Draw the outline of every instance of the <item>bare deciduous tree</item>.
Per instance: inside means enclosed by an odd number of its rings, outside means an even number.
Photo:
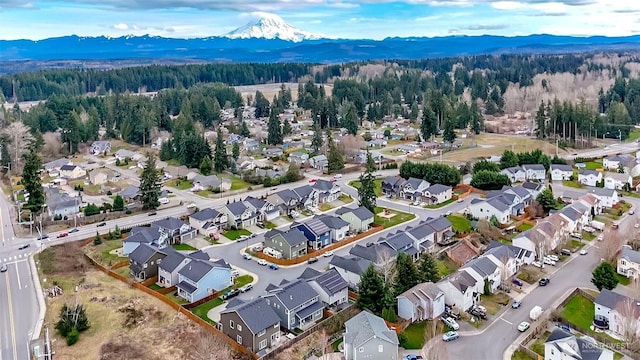
[[[33,136],[31,135],[29,127],[20,122],[17,121],[12,123],[1,132],[11,140],[8,145],[9,153],[12,159],[12,173],[21,173],[23,164],[22,157],[28,150],[29,146],[28,146],[33,140]]]
[[[627,347],[634,350],[637,349],[640,341],[640,310],[636,300],[627,297],[623,300],[618,302],[616,306],[615,320],[617,325],[617,329],[612,329],[622,335]]]
[[[319,332],[318,336],[318,340],[317,345],[323,357],[325,355],[327,347],[328,347],[329,343],[329,335],[326,330],[323,330]]]
[[[444,332],[444,324],[438,320],[431,321],[428,321],[425,327],[424,338],[425,336],[425,342],[430,345],[422,348],[421,354],[425,359],[436,360],[448,360],[448,355],[445,343],[441,337]]]
[[[232,358],[232,352],[230,346],[223,340],[219,337],[207,332],[202,332],[200,336],[194,341],[192,354],[194,360],[209,360],[213,358],[228,359]]]
[[[533,243],[535,247],[536,251],[537,258],[542,262],[543,257],[547,255],[549,250],[549,240],[546,235],[541,230],[534,227],[529,233],[530,239]]]
[[[501,231],[497,228],[493,226],[487,221],[483,219],[484,220],[479,220],[477,228],[478,232],[484,241],[482,242],[486,243],[490,241],[490,240],[494,240],[498,239],[503,236]]]
[[[380,271],[383,275],[385,283],[388,284],[395,274],[395,257],[391,250],[384,248],[377,253],[377,262],[380,266]]]
[[[601,258],[608,262],[615,263],[620,252],[623,244],[624,243],[623,236],[621,229],[617,229],[607,228],[602,235],[603,239],[600,243],[598,247],[597,253]]]
[[[366,149],[366,143],[362,137],[363,136],[358,136],[348,135],[343,137],[340,141],[339,146],[342,151],[347,157],[351,159],[355,155],[362,149]]]
[[[60,138],[60,134],[52,132],[48,132],[43,135],[44,144],[42,149],[41,154],[45,160],[53,160],[60,157],[60,153],[63,145]]]

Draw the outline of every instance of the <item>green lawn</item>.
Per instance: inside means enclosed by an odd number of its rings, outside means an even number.
[[[187,304],[188,302],[188,301],[180,297],[174,295],[174,292],[173,292],[163,295],[172,301],[180,305]]]
[[[616,273],[615,275],[618,280],[619,284],[625,286],[630,284],[630,279],[620,274]]]
[[[439,204],[429,205],[425,205],[424,208],[431,209],[435,209],[443,207],[452,203],[456,200],[453,199],[450,199],[446,201]]]
[[[582,233],[583,239],[587,241],[591,241],[596,238],[596,237],[597,236],[592,233],[588,233],[590,232],[583,231]]]
[[[574,239],[573,238],[570,242],[570,245],[572,249],[576,248],[580,248],[584,247],[585,244],[578,240]]]
[[[248,188],[252,185],[242,179],[238,177],[234,176],[235,177],[231,177],[231,186],[230,190],[236,190]]]
[[[454,232],[461,233],[467,233],[471,231],[472,230],[471,221],[466,218],[462,216],[456,215],[451,215],[447,216],[447,218],[452,224],[452,228]]]
[[[594,170],[602,168],[602,166],[603,166],[601,162],[590,161],[585,163],[585,168],[590,170]]]
[[[191,310],[197,316],[215,326],[215,322],[208,318],[207,313],[213,308],[222,304],[223,300],[219,297],[204,303],[196,307]]]
[[[331,345],[334,352],[339,352],[339,345],[343,342],[344,338],[343,337],[339,337],[338,339],[334,341]]]
[[[383,179],[379,178],[381,179],[375,179],[374,182],[374,189],[375,193],[378,197],[382,196],[382,192],[381,188],[383,180]],[[354,181],[349,182],[349,185],[357,189],[360,187],[360,181],[356,180],[352,180]]]
[[[446,257],[442,260],[436,260],[437,265],[440,276],[444,277],[457,270],[458,266],[449,258],[445,256]]]
[[[164,288],[155,283],[154,283],[149,286],[149,289],[156,291]]]
[[[328,211],[332,209],[334,207],[327,203],[322,203],[320,204],[319,205],[319,210],[322,211]]]
[[[188,244],[184,244],[184,243],[182,244],[173,244],[172,246],[175,250],[192,251],[194,251],[198,249]]]
[[[200,190],[202,191],[197,191],[196,194],[202,197],[208,198],[209,196],[213,194],[214,193],[210,190]]]
[[[391,210],[391,213],[395,213],[396,215],[390,218],[386,218],[378,216],[377,214],[383,212],[384,208],[380,207],[376,207],[375,209],[374,224],[382,225],[385,229],[394,226],[411,220],[415,218],[415,214],[411,214],[395,210]]]
[[[241,229],[237,230],[229,230],[225,232],[222,233],[222,235],[231,240],[235,240],[239,238],[242,235],[247,235],[247,236],[251,235],[251,232],[245,229]]]
[[[186,190],[191,189],[192,185],[189,181],[176,179],[175,180],[171,180],[166,182],[166,185],[176,188],[180,190]]]
[[[486,308],[488,313],[494,316],[503,306],[507,306],[510,302],[510,297],[503,292],[499,292],[488,296],[484,295],[481,295],[481,299],[482,303]]]
[[[120,257],[114,254],[110,254],[111,251],[122,247],[122,240],[110,240],[108,241],[103,239],[102,244],[98,245],[101,249],[101,256],[102,258],[101,263],[104,265],[108,265],[113,264],[119,261],[127,259],[124,257]],[[99,261],[101,259],[95,259]]]
[[[419,322],[415,322],[408,326],[405,330],[401,332],[407,340],[400,344],[403,348],[408,349],[421,349],[424,344],[424,336],[426,321]]]
[[[270,222],[266,221],[268,222],[263,223],[265,224],[265,228],[267,229],[271,229],[276,228],[276,225],[274,223]]]
[[[592,323],[595,313],[594,305],[592,301],[581,295],[575,295],[564,307],[562,311],[562,315],[567,321],[585,329],[589,329]]]
[[[531,229],[533,226],[529,224],[523,223],[518,226],[517,229],[520,232],[524,232]]]
[[[534,343],[531,346],[531,350],[544,357],[544,344],[545,342],[548,338],[550,334],[547,330],[540,338],[536,339]]]
[[[354,199],[350,196],[344,193],[343,193],[339,196],[339,200],[346,204],[348,204],[354,201]]]
[[[640,130],[636,129],[631,130],[628,137],[625,141],[626,142],[631,142],[636,141],[639,137],[640,139]]]
[[[578,180],[569,181],[571,180],[563,180],[562,182],[564,186],[576,188],[582,188],[583,186],[576,181]]]
[[[516,350],[513,354],[511,360],[535,360],[521,350],[520,350]]]
[[[234,283],[233,287],[235,288],[239,288],[243,286],[252,282],[253,282],[253,277],[250,275],[240,275],[242,276],[238,276],[234,281]]]

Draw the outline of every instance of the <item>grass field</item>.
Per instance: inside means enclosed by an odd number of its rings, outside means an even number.
[[[567,321],[583,328],[584,329],[589,329],[594,318],[595,311],[593,302],[581,295],[575,295],[564,307],[562,310],[562,315]]]
[[[617,273],[615,275],[616,279],[617,278],[620,285],[625,285],[623,286],[629,285],[631,281],[629,277],[628,279],[627,277]]]
[[[481,295],[482,303],[486,308],[489,314],[494,315],[504,306],[508,305],[510,301],[510,297],[504,293],[501,292],[487,296],[485,295]]]
[[[237,230],[229,230],[221,234],[231,240],[235,240],[239,238],[242,235],[247,235],[247,236],[251,235],[251,232],[245,229],[241,229]]]
[[[413,323],[406,328],[402,333],[407,340],[400,344],[403,348],[408,349],[421,349],[423,346],[425,341],[424,336],[425,331],[426,321],[422,321]]]
[[[180,190],[187,190],[191,188],[192,184],[188,181],[185,180],[183,181],[176,179],[175,180],[171,180],[166,182],[166,185],[169,186],[176,188]]]
[[[196,307],[191,310],[197,316],[215,326],[215,322],[208,318],[207,314],[211,309],[222,304],[223,300],[218,297]]]
[[[536,360],[534,359],[522,351],[520,350],[516,350],[513,354],[511,360]]]
[[[374,190],[375,194],[379,197],[382,196],[382,191],[381,187],[383,180],[384,179],[375,179],[374,182]],[[357,189],[360,188],[360,181],[356,180],[352,180],[354,181],[349,182],[349,185]]]
[[[529,224],[524,223],[520,225],[517,228],[518,231],[523,232],[528,230],[534,227]]]
[[[184,244],[173,244],[172,247],[176,250],[189,251],[193,251],[197,250],[196,248],[188,244]]]
[[[545,354],[544,349],[544,344],[545,342],[548,338],[550,334],[547,330],[540,338],[536,339],[534,343],[531,346],[531,350],[544,357]]]
[[[452,228],[454,232],[463,233],[467,233],[471,231],[472,229],[471,223],[467,218],[457,215],[450,215],[446,217],[452,224]]]
[[[438,259],[436,262],[440,276],[443,277],[448,275],[454,272],[458,269],[458,267],[451,259],[446,256],[443,260]]]
[[[380,207],[376,207],[375,209],[374,224],[382,225],[385,229],[414,219],[416,216],[415,214],[411,214],[395,210],[389,210],[397,215],[390,218],[381,217],[376,214],[383,212],[384,208]]]
[[[450,199],[446,201],[438,204],[429,205],[425,205],[424,208],[431,209],[436,209],[441,208],[454,202],[456,200],[452,199]]]

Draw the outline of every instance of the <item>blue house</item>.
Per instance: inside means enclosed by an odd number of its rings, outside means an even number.
[[[320,249],[330,244],[331,244],[331,230],[324,222],[317,218],[308,220],[304,223],[296,223],[292,224],[291,228],[298,228],[304,235],[308,240],[308,246],[316,250]]]
[[[176,285],[178,289],[178,295],[191,303],[199,300],[211,294],[215,291],[219,291],[233,285],[232,269],[230,265],[222,259],[213,262],[196,259],[185,265],[178,273],[178,281]]]

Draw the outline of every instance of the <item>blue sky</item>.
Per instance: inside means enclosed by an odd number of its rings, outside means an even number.
[[[363,38],[382,39],[386,37],[469,35],[487,34],[512,36],[539,33],[582,36],[595,35],[622,36],[640,33],[640,0],[531,0],[509,1],[479,0],[418,0],[396,1],[374,0],[66,0],[0,0],[0,39],[40,39],[74,34],[82,36],[113,36],[150,34],[159,36],[185,38],[222,35],[254,19],[262,12],[276,13],[293,26],[306,31],[338,38]]]

